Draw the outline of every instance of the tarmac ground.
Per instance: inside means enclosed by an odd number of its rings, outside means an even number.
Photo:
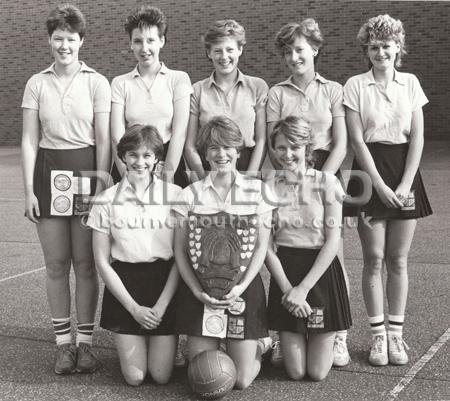
[[[352,361],[345,368],[333,368],[325,381],[318,383],[307,380],[296,382],[290,381],[282,370],[265,364],[260,374],[251,387],[243,391],[234,390],[225,398],[230,401],[329,400],[450,401],[450,208],[450,142],[430,141],[425,146],[421,169],[434,214],[419,221],[409,258],[409,295],[404,332],[409,351],[410,362],[405,366],[371,367],[367,361],[370,335],[360,285],[362,266],[361,250],[355,224],[349,223],[345,231],[344,247],[345,265],[350,278],[353,326],[349,332],[348,343]],[[0,148],[0,215],[2,220],[0,238],[0,401],[48,400],[53,401],[98,400],[113,401],[146,400],[196,400],[188,386],[185,369],[176,371],[168,385],[158,386],[147,379],[142,386],[135,388],[126,385],[122,377],[116,352],[109,332],[99,328],[95,332],[94,349],[102,363],[100,369],[92,375],[57,376],[53,373],[54,339],[45,292],[45,270],[43,257],[35,228],[23,215],[24,199],[20,163],[20,149],[16,147]],[[266,282],[268,274],[263,272]]]

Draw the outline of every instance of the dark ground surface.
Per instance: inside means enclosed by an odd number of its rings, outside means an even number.
[[[303,400],[450,400],[450,341],[442,337],[442,346],[435,352],[433,346],[450,327],[450,213],[449,209],[450,189],[450,142],[428,142],[425,149],[421,168],[434,213],[431,217],[419,221],[410,256],[409,268],[410,288],[405,327],[405,338],[410,348],[410,362],[407,366],[375,368],[367,363],[369,333],[360,286],[362,257],[356,229],[352,226],[345,231],[345,262],[351,285],[351,304],[354,324],[349,333],[348,343],[352,361],[346,368],[332,369],[325,382],[315,383],[308,381],[290,382],[284,372],[265,364],[260,375],[249,389],[242,391],[233,391],[226,400],[252,401]],[[96,330],[94,343],[96,352],[102,363],[100,369],[93,375],[56,376],[52,371],[54,350],[53,335],[45,293],[45,277],[43,257],[34,226],[23,217],[23,196],[19,148],[0,148],[0,214],[2,221],[0,233],[0,365],[0,400],[105,400],[109,401],[142,400],[194,400],[187,383],[185,370],[176,371],[169,385],[158,386],[148,380],[139,388],[128,387],[122,378],[116,353],[109,333],[101,329]],[[392,391],[406,377],[410,381],[399,391]]]

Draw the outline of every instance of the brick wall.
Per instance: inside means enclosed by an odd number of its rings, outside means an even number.
[[[431,1],[334,1],[271,0],[162,0],[151,3],[162,8],[169,20],[168,42],[160,57],[169,67],[186,71],[194,82],[210,75],[211,67],[200,42],[200,36],[214,19],[233,18],[243,24],[247,32],[247,44],[239,66],[245,73],[262,77],[271,85],[285,79],[288,74],[287,68],[276,52],[273,43],[274,34],[284,23],[312,17],[318,21],[326,41],[318,66],[319,72],[327,78],[344,83],[348,77],[363,72],[367,66],[355,38],[360,26],[368,18],[385,12],[403,21],[407,34],[406,38],[409,54],[406,58],[402,70],[416,73],[431,103],[425,107],[426,138],[449,138],[450,115],[447,104],[450,97],[449,69],[450,63],[450,2]],[[31,75],[47,67],[51,62],[44,22],[48,13],[58,2],[54,1],[20,0],[4,0],[0,20],[0,62],[2,73],[0,83],[0,145],[16,145],[20,143],[21,127],[21,111],[20,106],[25,83]],[[109,78],[130,71],[134,66],[134,61],[123,26],[124,19],[131,9],[142,2],[122,0],[81,0],[73,2],[87,15],[88,31],[80,56],[85,62]]]

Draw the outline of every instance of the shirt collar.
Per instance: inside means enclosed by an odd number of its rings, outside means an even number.
[[[290,86],[295,88],[296,89],[300,90],[300,88],[295,84],[293,80],[293,76],[291,75],[288,79],[277,84],[274,86]],[[329,83],[329,80],[328,80],[323,77],[317,72],[316,72],[314,77],[313,80],[316,81],[321,82],[319,83],[325,84]]]
[[[242,73],[239,69],[237,69],[238,75],[237,74],[237,79],[235,85],[239,83],[242,83],[244,86],[246,83],[246,75]],[[217,86],[219,86],[218,85],[215,80],[215,72],[213,71],[207,80],[207,87],[210,88],[213,84]]]
[[[364,82],[367,86],[372,85],[376,85],[376,82],[373,73],[373,69],[372,67],[369,71],[364,74],[363,73]],[[404,74],[394,69],[394,75],[393,82],[397,82],[399,84],[403,86],[407,84],[404,78]]]
[[[163,75],[167,74],[169,70],[167,66],[162,62],[160,63],[161,67],[159,71],[158,70],[158,74],[163,74]],[[133,70],[130,73],[133,78],[138,77],[140,77],[140,74],[138,68],[138,63]]]
[[[93,68],[89,67],[82,61],[80,61],[81,67],[79,72],[85,72],[94,73],[96,72]],[[55,67],[55,63],[52,63],[49,67],[42,71],[42,73],[51,73],[56,74],[54,67]]]
[[[118,194],[119,196],[127,192],[130,193],[135,194],[136,192],[134,188],[133,188],[126,175],[124,175],[118,185],[118,190],[117,188]],[[150,189],[157,192],[159,190],[158,188],[161,184],[162,181],[154,174],[152,174],[153,179],[151,184],[150,184],[146,190],[145,194],[147,194]]]
[[[235,178],[231,186],[235,186],[242,187],[244,183],[245,179],[242,174],[240,174],[237,170],[235,173]],[[209,173],[205,178],[203,181],[203,189],[206,189],[210,187],[214,187],[214,185],[211,177],[211,173]]]

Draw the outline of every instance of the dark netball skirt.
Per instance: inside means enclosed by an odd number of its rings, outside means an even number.
[[[355,216],[362,212],[374,219],[414,219],[428,216],[432,214],[432,210],[428,199],[421,175],[418,169],[412,185],[410,195],[408,198],[408,204],[402,208],[388,208],[383,204],[374,188],[372,186],[372,195],[369,201],[364,205],[357,207],[346,207],[349,211],[348,215]],[[367,146],[376,166],[378,172],[386,185],[390,187],[394,191],[400,183],[404,172],[409,145],[408,143],[391,145],[379,143],[368,143]],[[362,193],[362,185],[361,181],[351,177],[348,187],[348,194],[354,197]],[[353,163],[352,170],[362,170],[355,159]]]
[[[135,301],[142,306],[153,307],[157,301],[165,286],[171,269],[174,263],[174,259],[166,260],[161,259],[150,263],[130,263],[119,261],[113,261],[112,266],[127,290]],[[143,328],[111,293],[105,285],[103,298],[100,325],[102,328],[121,334],[144,335],[170,335],[174,334],[175,317],[175,307],[173,300],[167,308],[160,325],[155,330],[147,330]]]
[[[51,190],[51,170],[59,170],[72,171],[75,178],[78,177],[89,172],[94,173],[96,170],[96,158],[95,147],[90,146],[85,148],[64,150],[59,150],[39,148],[34,171],[34,177],[33,184],[34,192],[38,200],[41,217],[54,217],[51,213],[51,203],[52,199]],[[74,209],[78,210],[82,213],[81,209],[88,206],[88,203],[83,206],[77,201],[81,199],[77,197],[79,199],[74,199]],[[90,179],[90,195],[95,194],[95,176]]]
[[[186,173],[185,174],[186,167],[183,156],[182,156],[179,164],[174,176],[174,184],[184,188],[189,184]],[[113,180],[114,184],[116,184],[121,181],[121,177],[115,162],[114,162],[111,169],[111,176]],[[164,149],[163,160],[165,160],[167,154],[170,141],[164,144]]]
[[[268,336],[266,299],[263,284],[259,273],[240,297],[245,300],[245,310],[238,316],[228,311],[224,312],[228,315],[228,325],[233,324],[233,320],[238,320],[242,317],[244,332],[241,339],[256,339]],[[176,323],[176,332],[179,334],[185,334],[191,336],[202,336],[204,304],[197,299],[185,283],[181,282],[178,289],[177,298]],[[226,338],[237,338],[228,334]]]
[[[250,161],[254,148],[255,147],[244,147],[240,152],[240,156],[237,160],[237,162],[236,167],[237,171],[243,172],[247,171]],[[205,171],[207,172],[211,170],[210,164],[209,163],[204,157],[204,155],[201,155],[202,164]]]
[[[319,333],[342,330],[347,330],[352,324],[349,301],[343,273],[339,260],[336,256],[332,263],[308,294],[307,301],[315,313],[307,319],[295,317],[288,312],[281,303],[282,293],[277,283],[272,278],[270,283],[268,307],[269,321],[269,329],[273,330],[306,333],[310,331]],[[310,270],[316,259],[321,249],[304,249],[284,247],[280,246],[276,252],[290,283],[294,286],[298,285],[304,278]]]

